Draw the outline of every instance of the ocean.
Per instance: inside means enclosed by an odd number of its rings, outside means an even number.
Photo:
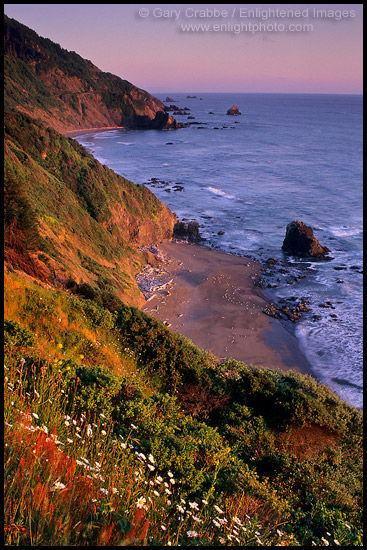
[[[164,131],[119,129],[82,133],[75,138],[101,162],[135,183],[147,185],[179,218],[198,221],[207,245],[232,253],[264,261],[271,257],[279,261],[285,276],[277,272],[263,288],[273,302],[295,296],[308,298],[310,310],[292,326],[315,377],[330,387],[344,400],[355,407],[362,408],[362,236],[362,96],[346,95],[199,93],[193,98],[187,98],[188,93],[158,94],[162,101],[169,95],[180,109],[188,108],[191,119],[186,115],[174,115],[177,121],[192,124],[179,130]],[[300,220],[312,227],[319,242],[330,249],[331,261],[311,261],[285,256],[281,249],[287,224],[294,220]],[[242,115],[230,116],[225,113],[233,105],[237,105]]]

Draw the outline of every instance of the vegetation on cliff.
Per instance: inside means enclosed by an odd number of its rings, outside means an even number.
[[[13,273],[5,276],[5,542],[10,545],[222,545],[226,546],[289,545],[362,545],[361,489],[362,481],[362,414],[341,402],[329,389],[306,375],[250,367],[232,360],[221,361],[199,350],[189,341],[133,307],[124,305],[112,313],[93,301],[38,287]]]
[[[85,294],[88,285],[98,292],[104,306],[113,299],[112,294],[130,303],[140,304],[143,300],[134,278],[145,258],[137,248],[151,243],[153,238],[160,241],[171,237],[175,219],[174,215],[144,186],[135,185],[101,164],[74,140],[66,137],[23,114],[14,112],[5,117],[5,192],[4,196],[5,216],[5,258],[9,266],[19,268],[37,279],[56,285],[61,285]]]
[[[4,27],[4,72],[6,103],[6,109],[22,111],[42,120],[59,131],[64,132],[86,128],[114,126],[128,126],[150,128],[178,128],[177,121],[164,111],[165,104],[152,95],[115,75],[101,71],[89,61],[84,59],[76,53],[67,51],[49,39],[38,36],[36,32],[16,21],[5,16]]]

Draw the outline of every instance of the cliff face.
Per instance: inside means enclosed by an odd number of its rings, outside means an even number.
[[[4,72],[5,92],[8,109],[16,109],[41,120],[61,132],[91,128],[124,126],[142,128],[170,129],[179,127],[177,121],[164,111],[164,104],[149,93],[114,75],[104,72],[74,52],[69,52],[50,40],[39,36],[32,30],[16,21],[5,16],[4,27]]]
[[[137,286],[134,276],[145,261],[139,247],[171,238],[176,219],[173,213],[144,186],[132,183],[101,164],[74,140],[66,137],[21,113],[14,113],[5,117],[5,258],[8,269],[18,269],[43,282],[65,286],[72,280],[77,284],[86,283],[106,294],[112,294],[129,304],[141,306],[144,300]]]

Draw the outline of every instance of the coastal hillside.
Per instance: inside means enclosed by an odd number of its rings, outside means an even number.
[[[165,129],[179,127],[177,121],[164,111],[164,104],[147,92],[110,73],[103,72],[89,61],[84,59],[75,52],[70,52],[48,39],[40,37],[37,33],[13,19],[4,16],[4,74],[6,105],[6,110],[15,109],[40,119],[60,132],[91,128],[127,126],[131,127]]]
[[[172,237],[176,216],[143,185],[135,185],[103,165],[74,140],[58,133],[78,127],[130,124],[146,128],[163,121],[158,104],[128,83],[99,71],[92,64],[37,35],[19,23],[6,19],[6,44],[4,222],[5,275],[4,280],[4,543],[9,546],[362,546],[362,412],[341,401],[331,390],[311,377],[291,371],[281,372],[214,357],[141,310],[144,299],[134,278],[144,263],[157,261],[146,246]]]
[[[14,112],[5,117],[5,191],[4,195],[5,217],[5,257],[7,268],[19,269],[38,280],[71,289],[91,297],[97,292],[105,304],[117,297],[131,304],[141,305],[144,300],[137,286],[134,276],[146,261],[146,257],[137,249],[151,243],[171,238],[175,219],[171,211],[144,186],[137,186],[101,164],[74,140],[66,137],[21,113]]]

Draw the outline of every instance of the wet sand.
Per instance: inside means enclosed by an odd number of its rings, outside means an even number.
[[[283,370],[293,369],[311,375],[311,368],[298,346],[296,337],[284,327],[279,320],[267,316],[261,311],[268,302],[262,290],[253,284],[260,271],[260,263],[246,258],[228,254],[199,245],[180,242],[161,243],[158,247],[165,260],[154,270],[157,280],[156,289],[146,293],[149,299],[143,309],[147,313],[165,323],[170,329],[187,337],[200,348],[211,352],[219,358],[232,358],[251,365]]]

